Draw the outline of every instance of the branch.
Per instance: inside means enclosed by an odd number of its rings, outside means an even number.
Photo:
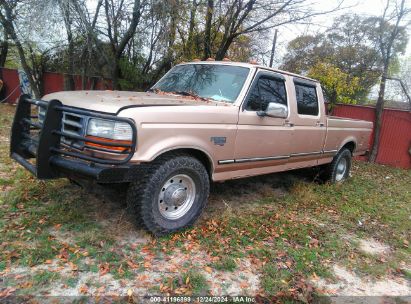
[[[117,48],[116,53],[115,55],[119,58],[123,52],[126,46],[130,40],[133,36],[140,21],[141,13],[141,1],[139,0],[134,0],[134,4],[131,23],[128,29],[121,40],[118,47]]]
[[[409,94],[405,84],[402,80],[402,79],[391,77],[387,77],[389,76],[385,77],[385,79],[397,81],[399,82],[408,100],[411,106],[411,98]]]

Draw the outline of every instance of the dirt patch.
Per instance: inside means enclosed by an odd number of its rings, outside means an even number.
[[[0,143],[8,143],[10,141],[9,138],[9,137],[4,136],[0,135]]]
[[[211,289],[211,294],[216,295],[226,295],[230,296],[247,295],[253,295],[257,294],[260,287],[260,276],[255,268],[252,264],[249,259],[243,259],[245,260],[238,261],[239,265],[239,270],[235,270],[234,272],[216,271],[210,274],[208,273],[204,273],[210,285]]]
[[[140,263],[141,267],[132,270],[133,276],[129,278],[117,279],[110,273],[101,274],[100,272],[82,271],[72,268],[56,259],[51,260],[48,264],[43,264],[32,267],[12,267],[1,273],[4,281],[16,278],[27,280],[29,276],[37,272],[59,273],[60,279],[54,281],[49,285],[40,288],[36,291],[36,295],[63,296],[78,297],[86,295],[96,296],[100,295],[109,296],[126,296],[132,293],[136,295],[143,295],[159,294],[155,288],[167,283],[167,281],[180,278],[182,274],[194,269],[204,276],[210,289],[208,294],[215,295],[252,295],[257,294],[260,287],[260,277],[257,269],[249,259],[237,259],[237,268],[234,272],[224,271],[218,271],[208,266],[214,261],[209,254],[195,250],[189,253],[185,253],[178,249],[169,255],[154,256],[153,254],[142,253],[143,259]],[[66,279],[76,277],[74,285],[68,287]],[[92,258],[86,257],[85,264],[96,264]]]
[[[365,253],[373,255],[379,255],[388,254],[390,251],[390,247],[374,239],[363,239],[359,240],[359,249]]]
[[[313,280],[314,283],[324,294],[332,296],[380,296],[403,297],[411,295],[411,287],[408,281],[402,278],[396,278],[396,280],[390,279],[375,281],[369,279],[361,278],[352,272],[349,271],[343,267],[336,265],[333,268],[334,274],[339,283],[331,283],[323,279]]]

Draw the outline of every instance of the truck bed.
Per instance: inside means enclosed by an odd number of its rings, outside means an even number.
[[[365,154],[368,150],[369,146],[369,139],[372,132],[373,127],[373,123],[368,121],[330,116],[327,119],[327,134],[325,143],[324,150],[338,150],[346,143],[352,141],[356,143],[353,153],[355,155],[361,155]]]

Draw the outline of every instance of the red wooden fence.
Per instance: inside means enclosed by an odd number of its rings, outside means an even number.
[[[0,68],[1,70],[2,79],[4,83],[4,86],[1,95],[0,100],[2,100],[6,97],[6,102],[13,103],[15,102],[20,95],[21,94],[19,77],[17,71],[12,69]]]
[[[382,126],[379,150],[377,158],[377,163],[402,168],[411,169],[411,112],[409,111],[397,109],[384,109],[382,120]],[[333,115],[341,117],[345,117],[370,121],[374,122],[375,118],[375,108],[371,106],[347,105],[338,105],[334,110]],[[370,146],[371,147],[373,137],[370,138]]]
[[[407,169],[411,169],[411,112],[403,110],[391,109],[384,109],[380,145],[377,161],[378,163]],[[369,106],[347,105],[337,105],[333,113],[335,116],[366,120],[373,122],[375,118],[374,107]],[[6,101],[14,103],[20,94],[19,83],[19,78],[16,70],[6,69],[2,68],[2,76],[7,90],[3,92],[3,96],[7,96],[16,88],[18,88]],[[64,75],[56,73],[45,73],[44,78],[44,93],[46,94],[64,90]],[[111,89],[111,82],[108,80],[99,79],[96,85],[96,89]],[[75,90],[81,89],[81,76],[75,75]],[[91,79],[87,80],[87,88],[91,88]]]
[[[1,100],[6,97],[8,97],[6,101],[10,103],[14,103],[20,95],[21,93],[19,86],[20,85],[18,73],[15,69],[0,68],[3,81],[5,85],[2,95]],[[49,72],[45,72],[43,78],[44,87],[43,88],[44,94],[47,94],[55,92],[62,91],[65,89],[65,75],[57,73]],[[95,90],[101,90],[112,89],[112,85],[111,80],[99,78],[97,78],[95,85]],[[82,80],[80,75],[74,75],[75,85],[75,90],[81,90],[82,86]],[[86,84],[86,89],[90,89],[92,86],[92,79],[87,77]]]

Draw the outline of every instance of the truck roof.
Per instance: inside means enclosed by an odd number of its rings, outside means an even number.
[[[184,62],[177,65],[194,64],[212,64],[237,66],[251,68],[258,68],[267,70],[282,74],[288,75],[294,77],[318,83],[318,80],[317,80],[297,74],[285,71],[278,69],[272,68],[257,64],[241,62],[229,61],[194,61],[190,62]]]

